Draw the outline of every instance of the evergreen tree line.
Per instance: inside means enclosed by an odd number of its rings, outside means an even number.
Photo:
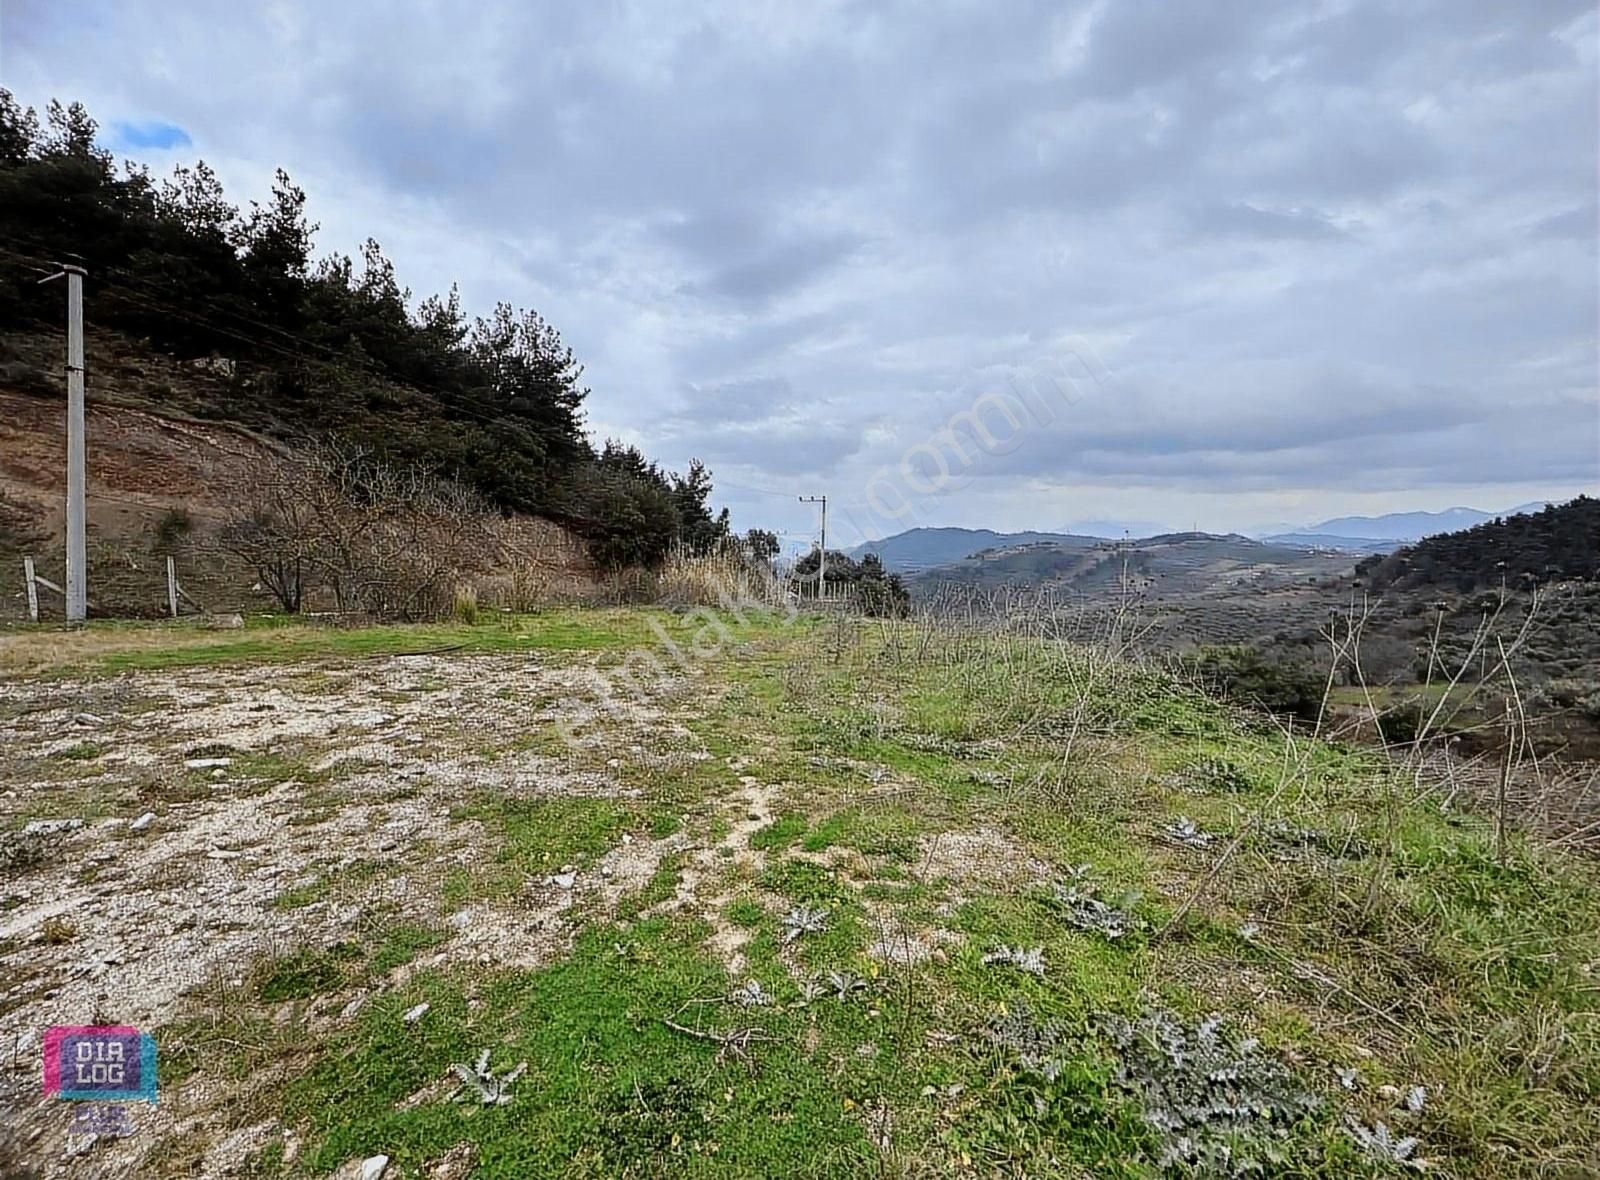
[[[359,262],[339,253],[315,259],[305,192],[279,169],[269,198],[243,210],[228,200],[216,175],[202,160],[158,181],[144,166],[128,161],[119,168],[97,141],[97,125],[81,104],[50,103],[42,119],[0,88],[0,328],[8,333],[57,328],[64,318],[60,299],[39,297],[40,271],[68,258],[88,267],[85,316],[96,332],[116,331],[183,360],[221,355],[233,361],[229,390],[207,411],[288,438],[336,437],[394,463],[421,467],[473,488],[501,510],[536,514],[561,522],[586,539],[597,562],[608,567],[657,564],[676,543],[703,553],[729,537],[728,514],[710,512],[711,475],[697,460],[681,477],[648,460],[635,448],[608,441],[597,453],[584,433],[582,366],[551,323],[502,302],[486,317],[465,316],[456,289],[414,302],[376,241],[366,241]]]
[[[1600,500],[1581,495],[1566,504],[1549,506],[1538,512],[1498,518],[1461,531],[1433,536],[1389,555],[1366,558],[1357,567],[1357,573],[1372,591],[1437,587],[1465,593],[1504,586],[1517,589],[1571,580],[1590,581],[1600,579]]]

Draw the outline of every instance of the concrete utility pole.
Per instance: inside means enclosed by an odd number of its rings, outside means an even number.
[[[67,457],[65,614],[68,622],[84,622],[87,612],[86,558],[84,356],[82,296],[85,268],[74,264],[63,264],[61,271],[39,281],[46,284],[65,276],[68,290],[67,393]]]
[[[821,517],[818,572],[817,577],[818,597],[820,602],[825,596],[826,517],[827,496],[820,496],[798,497],[801,503],[820,503]]]
[[[84,355],[82,298],[85,269],[71,264],[62,266],[68,283],[67,416],[66,609],[67,622],[83,622],[87,612],[86,560],[86,512]]]

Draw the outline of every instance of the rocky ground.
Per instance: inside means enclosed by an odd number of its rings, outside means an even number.
[[[572,612],[487,631],[255,632],[241,639],[90,631],[53,657],[31,632],[10,644],[0,707],[0,1176],[81,1176],[972,1175],[1150,1175],[1162,1157],[1196,1163],[1227,1147],[1325,1176],[1391,1174],[1423,1158],[1442,1175],[1584,1174],[1591,1152],[1596,890],[1590,868],[1456,814],[1364,754],[1310,744],[1196,698],[1152,674],[1042,647],[817,621],[751,623],[735,641],[693,657],[694,616]],[[41,1036],[50,1026],[112,1023],[152,1032],[160,1050],[160,1103],[134,1109],[131,1138],[72,1133],[69,1105],[40,1095]]]
[[[0,823],[10,829],[0,915],[0,1036],[7,1047],[4,1106],[23,1111],[30,1156],[66,1158],[93,1145],[66,1142],[37,1093],[41,1034],[50,1025],[124,1023],[151,1030],[174,1021],[191,991],[218,980],[236,987],[258,957],[290,947],[334,944],[379,909],[386,921],[441,925],[449,932],[427,960],[434,967],[456,959],[533,968],[561,951],[574,905],[604,911],[623,893],[648,881],[662,857],[686,843],[681,833],[657,840],[629,833],[584,873],[562,864],[509,899],[446,906],[440,886],[452,870],[469,870],[496,850],[482,822],[451,815],[483,790],[505,799],[638,797],[603,772],[573,772],[569,760],[516,746],[558,715],[591,708],[574,696],[583,672],[520,658],[390,657],[343,669],[289,667],[142,673],[88,683],[71,680],[6,685]],[[655,712],[635,705],[626,719],[609,718],[608,738],[642,749],[632,736],[662,747],[660,759],[704,757]],[[188,1104],[181,1093],[163,1096],[146,1129],[157,1134],[176,1126]],[[355,993],[338,1010],[352,1017],[363,996]],[[315,899],[286,907],[301,891]]]

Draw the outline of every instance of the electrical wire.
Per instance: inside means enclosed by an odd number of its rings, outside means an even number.
[[[208,329],[224,337],[301,364],[319,365],[345,376],[351,367],[387,384],[433,396],[448,415],[467,417],[493,425],[516,425],[517,418],[491,414],[459,401],[461,391],[447,390],[416,381],[398,379],[383,371],[375,361],[342,353],[328,345],[220,305],[204,296],[184,297],[206,305],[215,312],[300,347],[325,354],[329,361],[318,361],[275,342],[245,333],[187,307],[179,306],[165,297],[169,291],[120,267],[111,266],[101,273],[100,289],[149,312],[173,316],[192,325]],[[799,493],[766,488],[718,477],[714,481],[716,486],[782,499],[799,499]],[[0,253],[31,264],[55,265],[42,255],[26,254],[0,247]],[[0,230],[0,239],[48,251],[46,244]],[[108,271],[114,278],[103,278]]]
[[[267,340],[260,339],[153,295],[148,298],[136,292],[126,279],[114,279],[102,284],[101,290],[109,289],[114,296],[153,313],[169,315],[227,338],[296,362],[335,371],[339,376],[348,376],[349,366],[394,387],[432,395],[448,415],[471,418],[493,425],[516,425],[518,420],[512,416],[491,414],[459,401],[460,391],[448,391],[419,382],[399,380],[377,368],[376,363],[340,354],[328,346],[291,332],[242,317],[238,317],[310,349],[327,353],[333,360],[321,361]],[[0,248],[0,252],[19,259],[39,259]]]

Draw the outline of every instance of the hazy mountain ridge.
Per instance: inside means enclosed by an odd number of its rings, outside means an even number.
[[[1593,581],[1600,578],[1600,500],[1582,495],[1563,505],[1546,507],[1535,513],[1511,513],[1450,534],[1433,536],[1388,556],[1365,559],[1357,568],[1370,589],[1448,587],[1464,593],[1500,585],[1545,584],[1566,580]]]
[[[944,586],[993,588],[1005,585],[1049,584],[1084,594],[1127,587],[1167,595],[1186,595],[1241,585],[1282,585],[1342,575],[1352,570],[1357,555],[1256,540],[1242,535],[1183,532],[1127,541],[1097,541],[1089,545],[1030,544],[991,547],[944,565],[913,573],[911,585],[925,592]]]
[[[986,550],[1002,547],[1042,544],[1057,544],[1087,549],[1105,542],[1102,538],[1061,533],[1035,532],[1002,533],[993,530],[952,527],[919,527],[879,540],[867,542],[843,551],[855,561],[870,553],[877,555],[887,569],[893,572],[911,573],[957,562]]]
[[[985,528],[945,527],[919,527],[843,550],[853,560],[874,552],[891,572],[914,573],[959,562],[986,551],[1035,544],[1059,544],[1088,549],[1107,542],[1142,542],[1181,536],[1234,536],[1270,545],[1368,555],[1390,553],[1401,546],[1437,534],[1458,531],[1501,517],[1539,512],[1551,501],[1525,503],[1498,514],[1457,506],[1437,512],[1407,512],[1370,516],[1341,516],[1301,527],[1274,527],[1271,532],[1251,535],[1169,531],[1153,522],[1098,520],[1076,521],[1059,531],[1002,532]]]
[[[1499,513],[1493,513],[1467,507],[1454,507],[1435,512],[1422,511],[1393,513],[1376,516],[1348,516],[1329,519],[1293,532],[1376,541],[1414,542],[1429,536],[1460,531],[1502,517],[1539,512],[1551,502],[1539,501],[1522,504]]]
[[[1388,554],[1405,543],[1401,541],[1369,537],[1354,537],[1327,533],[1292,531],[1263,536],[1258,539],[1265,543],[1269,543],[1363,554]]]

